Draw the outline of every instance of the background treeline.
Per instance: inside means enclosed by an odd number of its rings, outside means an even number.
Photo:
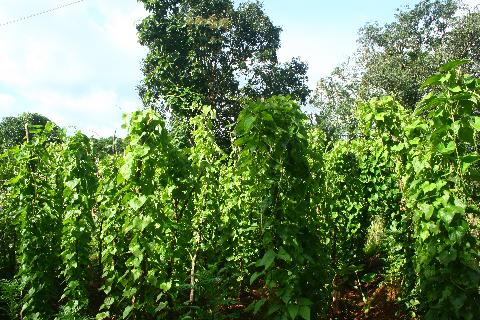
[[[149,1],[142,1],[150,15],[138,25],[140,42],[150,48],[143,67],[145,79],[138,88],[146,108],[130,115],[127,139],[92,140],[80,133],[69,137],[41,115],[26,114],[1,121],[0,140],[4,151],[0,164],[0,315],[14,319],[159,319],[319,319],[332,318],[339,293],[345,285],[358,288],[369,282],[395,291],[398,307],[394,318],[475,319],[480,313],[478,219],[480,92],[478,45],[479,11],[467,12],[455,1],[422,1],[412,9],[398,12],[396,21],[385,26],[369,25],[361,30],[358,54],[320,82],[311,103],[321,110],[316,122],[306,116],[299,105],[309,100],[305,81],[306,65],[297,59],[282,65],[276,60],[280,29],[272,24],[257,2],[234,6],[231,1]],[[375,270],[369,270],[368,261],[380,261]],[[369,298],[364,296],[364,313],[369,313]]]

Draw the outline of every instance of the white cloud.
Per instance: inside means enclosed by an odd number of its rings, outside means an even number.
[[[120,98],[116,92],[112,90],[101,90],[95,89],[81,95],[71,94],[50,90],[34,90],[27,93],[24,97],[27,104],[34,105],[27,111],[43,114],[56,123],[61,124],[66,127],[70,131],[80,130],[89,135],[99,136],[112,135],[115,131],[123,135],[124,133],[120,128],[122,121],[122,114],[134,111],[139,105],[135,102]],[[3,100],[12,102],[11,97],[0,95],[0,105]],[[78,119],[82,119],[80,124]]]
[[[135,90],[142,77],[139,64],[147,51],[137,43],[136,25],[145,14],[142,5],[134,1],[122,1],[112,0],[92,1],[88,0],[50,13],[12,24],[0,27],[0,117],[17,114],[28,111],[42,113],[63,127],[75,127],[84,131],[96,132],[100,135],[110,135],[120,128],[122,112],[130,112],[142,105]],[[2,0],[2,10],[0,10],[0,23],[72,2],[68,0],[46,0],[33,3],[26,0]]]
[[[473,7],[480,6],[480,0],[463,0],[463,2],[471,7]]]
[[[89,134],[110,135],[121,127],[121,114],[142,106],[135,89],[143,77],[140,71],[141,61],[147,51],[138,44],[135,25],[146,15],[142,5],[136,1],[102,0],[87,0],[48,14],[0,27],[0,117],[19,114],[26,111],[42,113],[62,126],[69,127],[75,126]],[[344,60],[355,48],[356,29],[343,32],[325,28],[320,33],[316,26],[307,26],[299,24],[287,27],[282,34],[282,47],[279,53],[280,59],[284,61],[297,56],[309,63],[310,86]],[[4,22],[71,2],[73,0],[1,0],[0,11],[0,25]],[[480,0],[465,0],[470,6],[478,5]]]
[[[14,106],[16,101],[15,97],[11,95],[5,94],[0,93],[0,108],[7,111],[5,112],[8,113],[12,113],[14,109]]]
[[[136,24],[140,22],[143,17],[147,14],[142,5],[139,4],[133,8],[127,7],[120,7],[115,4],[119,1],[103,1],[99,7],[100,11],[107,18],[104,24],[97,25],[100,31],[104,33],[105,38],[110,40],[118,47],[128,51],[138,53],[143,51],[137,42]]]

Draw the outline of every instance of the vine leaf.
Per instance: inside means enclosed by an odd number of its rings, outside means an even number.
[[[145,203],[147,199],[147,197],[143,195],[132,198],[129,202],[129,206],[135,211],[138,211]]]
[[[267,251],[263,257],[257,264],[258,267],[263,266],[266,268],[264,269],[269,269],[274,261],[276,256],[274,251],[271,249]]]
[[[253,313],[256,314],[257,314],[263,305],[265,304],[266,300],[267,299],[262,299],[258,301],[255,304]]]
[[[304,305],[299,307],[299,313],[300,317],[301,317],[306,320],[310,320],[310,316],[311,310],[310,306]]]
[[[126,319],[129,315],[133,309],[135,307],[132,305],[128,306],[127,306],[124,311],[122,317],[124,319]]]
[[[460,66],[471,62],[470,60],[466,59],[462,59],[460,60],[454,60],[442,65],[440,68],[441,71],[446,72],[447,72]]]
[[[257,278],[264,274],[263,270],[262,272],[256,272],[253,274],[252,275],[250,278],[250,285],[254,283],[256,279],[259,279]]]
[[[295,304],[289,304],[287,308],[289,314],[292,319],[295,319],[299,311],[299,306]]]

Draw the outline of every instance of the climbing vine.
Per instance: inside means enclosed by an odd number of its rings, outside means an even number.
[[[231,133],[233,149],[229,153],[217,146],[213,124],[218,120],[212,107],[198,104],[187,106],[195,116],[186,126],[188,141],[179,142],[168,121],[152,110],[136,111],[128,119],[125,152],[98,159],[94,156],[89,138],[81,134],[50,139],[52,124],[43,127],[27,126],[28,140],[0,155],[0,278],[0,312],[8,299],[9,315],[23,319],[76,319],[91,317],[99,319],[326,319],[331,312],[341,286],[353,275],[353,283],[358,287],[363,280],[357,275],[373,255],[382,260],[382,275],[369,276],[399,289],[398,301],[411,316],[424,319],[474,319],[479,313],[479,214],[478,202],[480,158],[478,143],[480,128],[480,80],[461,73],[462,60],[443,65],[440,72],[425,81],[426,95],[415,112],[406,111],[392,96],[359,103],[356,114],[357,130],[346,140],[327,143],[326,135],[308,119],[295,102],[283,96],[245,102]],[[376,231],[378,248],[368,249],[369,238]]]
[[[480,159],[477,142],[480,120],[477,115],[480,96],[480,88],[478,79],[460,73],[457,67],[464,61],[455,61],[441,67],[442,73],[433,76],[427,80],[425,85],[431,87],[431,92],[420,103],[417,115],[423,115],[424,122],[415,122],[407,131],[407,142],[412,146],[409,151],[405,177],[407,205],[412,212],[415,241],[415,269],[419,276],[420,295],[427,302],[424,307],[427,319],[449,319],[454,318],[473,319],[480,313],[478,288],[480,281],[478,238],[473,237],[473,230],[478,222],[478,211],[472,188],[477,180],[477,169],[475,165]]]
[[[63,204],[64,208],[61,247],[62,266],[64,279],[66,284],[62,298],[65,303],[64,314],[86,314],[89,303],[88,292],[89,270],[91,269],[90,256],[92,251],[91,243],[94,226],[92,211],[95,204],[95,194],[97,186],[96,168],[91,151],[89,138],[79,132],[66,142],[62,161],[65,165],[65,171],[63,175]]]

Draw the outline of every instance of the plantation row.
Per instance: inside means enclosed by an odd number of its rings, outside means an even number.
[[[480,80],[459,73],[459,61],[442,66],[442,73],[427,79],[428,93],[414,113],[407,111],[390,96],[359,105],[357,111],[357,137],[327,145],[323,132],[309,123],[297,104],[282,96],[245,104],[233,133],[233,150],[229,155],[216,145],[212,127],[216,115],[209,107],[193,106],[200,114],[192,120],[191,148],[180,149],[171,137],[163,119],[153,111],[134,112],[129,122],[128,145],[124,155],[95,160],[88,137],[79,133],[59,143],[49,141],[50,125],[44,129],[30,128],[33,138],[5,153],[1,158],[0,231],[0,274],[3,305],[13,319],[233,319],[326,319],[339,278],[365,257],[368,234],[375,221],[383,221],[382,238],[378,245],[385,261],[384,281],[400,287],[399,303],[411,317],[430,319],[476,319],[480,314],[479,229],[478,222],[480,102]]]

